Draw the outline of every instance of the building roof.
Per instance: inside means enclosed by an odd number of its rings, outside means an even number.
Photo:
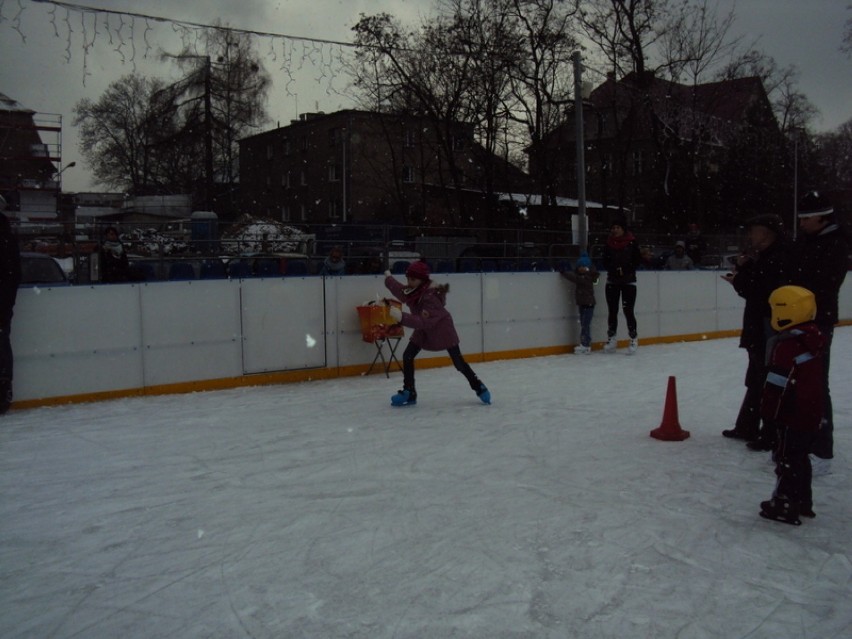
[[[0,110],[12,112],[19,112],[27,114],[32,114],[36,112],[26,108],[16,101],[3,93],[0,93]]]

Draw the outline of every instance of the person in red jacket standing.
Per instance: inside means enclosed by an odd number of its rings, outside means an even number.
[[[398,300],[409,306],[410,312],[406,313],[395,307],[391,307],[390,314],[399,323],[406,327],[414,329],[403,355],[403,388],[390,399],[393,406],[415,405],[417,398],[414,375],[414,360],[421,350],[437,351],[446,350],[457,370],[463,374],[476,394],[483,403],[490,404],[491,400],[490,392],[473,371],[460,352],[459,339],[451,315],[445,308],[446,295],[449,289],[449,284],[440,285],[431,281],[429,267],[424,261],[417,261],[410,265],[406,272],[407,286],[398,282],[389,271],[385,272],[385,285]]]
[[[767,374],[761,401],[761,418],[777,427],[778,438],[773,457],[776,462],[777,483],[771,499],[761,503],[760,516],[794,525],[801,525],[800,516],[814,517],[811,482],[812,470],[809,452],[821,426],[825,405],[823,376],[826,339],[814,320],[817,308],[814,295],[810,290],[797,286],[783,286],[774,290],[769,297],[772,327],[778,332],[767,343]]]

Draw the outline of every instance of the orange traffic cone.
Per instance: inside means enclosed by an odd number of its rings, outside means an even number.
[[[663,417],[661,425],[650,432],[650,436],[657,439],[667,441],[681,441],[689,437],[690,433],[682,429],[679,423],[677,402],[676,383],[674,376],[670,376],[668,380],[668,385],[667,394]]]

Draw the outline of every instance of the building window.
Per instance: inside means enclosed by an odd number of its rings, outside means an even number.
[[[266,174],[265,181],[267,189],[271,187],[271,176]]]
[[[301,204],[300,207],[300,219],[302,222],[307,221],[308,217],[308,212],[307,208],[305,204]]]
[[[291,219],[291,211],[289,205],[283,205],[281,209],[281,218],[283,222],[289,222]]]
[[[333,199],[329,200],[328,207],[329,218],[335,220],[340,219],[342,207],[341,206],[340,200]]]
[[[304,151],[308,150],[308,136],[304,135],[306,136],[302,136],[300,141],[301,149]]]
[[[331,182],[337,182],[341,180],[341,172],[339,164],[330,164],[328,167],[328,180]]]
[[[452,140],[453,146],[453,150],[459,151],[465,148],[465,138],[462,136],[453,136]]]
[[[291,142],[289,138],[285,138],[284,141],[283,145],[284,153],[285,156],[289,156],[291,153],[292,147]]]
[[[634,176],[638,176],[642,174],[643,170],[643,155],[644,155],[642,151],[633,151],[633,158],[632,173]]]
[[[409,166],[404,166],[402,172],[402,178],[404,183],[413,183],[415,179],[415,173],[413,167]]]
[[[414,129],[404,129],[404,147],[414,147],[416,142],[416,135]]]
[[[339,144],[341,140],[341,128],[336,127],[329,130],[329,146],[335,146]]]
[[[268,143],[266,147],[266,155],[267,159],[273,159],[274,157],[274,146],[272,143]]]
[[[287,171],[282,174],[281,184],[283,188],[290,188],[291,186],[291,182],[290,173],[291,172]]]
[[[308,184],[306,171],[303,169],[300,173],[300,183],[302,186],[306,186]]]

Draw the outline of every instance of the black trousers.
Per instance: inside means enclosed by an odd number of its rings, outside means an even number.
[[[11,312],[0,318],[0,380],[7,380],[11,381],[13,378],[13,355],[11,345],[10,336],[12,315]]]
[[[766,374],[765,357],[762,349],[751,348],[747,350],[749,359],[745,379],[746,392],[741,405],[735,424],[736,430],[750,437],[755,437],[759,434],[761,424],[760,409],[761,400]]]
[[[456,369],[463,374],[468,381],[472,390],[478,392],[482,384],[462,355],[459,346],[455,345],[447,350],[448,353]],[[403,380],[405,389],[415,390],[414,365],[414,361],[416,357],[421,351],[421,347],[409,342],[403,354]]]
[[[778,477],[774,497],[786,499],[798,506],[803,506],[808,508],[812,507],[812,468],[809,456],[809,452],[816,436],[815,432],[805,432],[776,427],[778,434],[778,442],[775,450],[776,464],[775,472]]]
[[[830,353],[834,330],[832,326],[819,326],[820,330],[826,338],[826,342],[824,350],[824,386],[825,398],[823,420],[821,427],[814,439],[811,451],[814,455],[824,459],[833,459],[833,409],[829,386]]]
[[[608,309],[608,337],[616,336],[618,323],[619,302],[624,314],[627,325],[629,337],[634,339],[637,335],[637,324],[634,312],[635,303],[637,295],[636,283],[626,284],[620,284],[607,282],[605,289],[605,296]]]

